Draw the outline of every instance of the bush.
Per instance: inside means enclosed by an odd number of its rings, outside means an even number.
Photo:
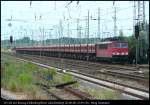
[[[62,78],[63,82],[68,82],[73,81],[73,78],[71,74],[64,74]]]
[[[57,73],[56,69],[52,68],[49,70],[49,73],[53,76],[55,76]]]
[[[48,69],[46,68],[42,68],[41,70],[43,78],[50,74]]]
[[[21,73],[18,77],[17,79],[20,84],[24,85],[28,85],[32,83],[32,76],[26,73]]]
[[[26,68],[24,69],[29,71],[30,70],[31,71],[38,70],[38,67],[34,64],[33,64],[30,62],[25,62],[22,66],[24,67],[22,68]]]

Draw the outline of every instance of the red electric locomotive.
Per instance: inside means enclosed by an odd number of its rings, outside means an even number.
[[[123,61],[127,61],[128,57],[128,43],[124,41],[109,41],[107,42],[102,42],[98,44],[97,45],[96,55],[97,59],[99,58],[101,60],[118,61],[120,62]]]

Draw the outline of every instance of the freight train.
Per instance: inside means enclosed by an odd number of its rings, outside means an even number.
[[[35,55],[47,56],[54,57],[58,57],[74,59],[83,60],[95,61],[99,61],[104,60],[102,61],[119,62],[124,62],[128,60],[128,43],[125,41],[104,41],[106,42],[101,42],[94,44],[84,44],[66,45],[55,45],[40,47],[41,46],[31,47],[21,47],[15,48],[13,49],[17,52],[16,53],[30,54]]]

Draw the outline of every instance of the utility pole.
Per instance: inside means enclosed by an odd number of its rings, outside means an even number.
[[[51,30],[53,30],[53,29],[49,29],[49,42],[50,40],[49,45],[52,45],[52,42],[53,38],[52,37]],[[56,35],[56,34],[55,33],[55,35]]]
[[[54,1],[54,6],[55,8],[54,9],[56,10],[56,1]]]
[[[79,26],[79,34],[80,42],[80,46],[81,46],[81,32],[82,28],[83,27]],[[81,48],[81,47],[80,47],[80,48]]]
[[[134,36],[136,34],[135,25],[137,24],[138,26],[138,20],[136,8],[136,1],[134,1],[134,4],[133,15],[134,13],[133,18],[133,22],[134,32]],[[138,60],[138,38],[136,38],[136,62],[135,62],[137,66]],[[133,63],[134,63],[134,62],[133,61]]]
[[[136,2],[134,0],[133,7],[133,36],[135,33],[134,34],[135,31],[135,27],[134,29],[136,22]]]
[[[51,29],[49,32],[49,39],[48,37],[49,41],[48,45],[51,45],[52,44],[51,39]]]
[[[59,50],[62,50],[60,48],[61,48],[60,44],[61,45],[60,43],[62,41],[60,41],[61,29],[61,21],[60,19],[59,25]],[[59,59],[61,56],[61,51],[59,51]]]
[[[32,32],[31,36],[32,34],[31,38],[32,36],[31,40],[32,38],[32,40],[31,44],[32,42],[31,46],[34,46],[33,41],[33,34],[33,30],[31,30]]]
[[[141,61],[140,60],[140,42],[139,44],[140,37],[139,39],[140,35],[140,31],[141,27],[140,28],[141,24],[142,19],[143,21],[141,14],[140,15],[141,9],[141,3],[142,2],[138,1],[138,22],[139,26],[138,24],[139,28],[139,36],[137,42],[138,40],[138,48],[137,46],[138,51],[138,55],[139,59],[137,59],[137,62]]]
[[[100,41],[100,8],[98,8],[98,17],[95,19],[96,18],[93,19],[91,16],[91,20],[99,20],[98,21],[98,29],[97,27],[98,33],[97,34],[97,38],[96,42]]]
[[[21,35],[20,39],[24,39],[23,38],[22,26],[20,27]],[[20,40],[20,47],[23,47],[23,45],[22,42],[24,42]]]
[[[89,53],[88,49],[89,39],[89,9],[88,12],[88,18],[87,23],[88,27],[87,34],[87,62],[89,59]]]
[[[62,20],[60,20],[59,26],[60,24],[59,33],[59,50],[60,50],[59,54],[59,58],[61,58],[61,62],[60,66],[60,68],[63,63],[63,58],[60,57],[62,56],[61,52],[62,50],[61,42],[62,43],[61,39],[60,39],[62,34],[63,37],[63,31]]]
[[[85,30],[84,37],[86,40],[87,32],[87,16],[85,16]],[[87,39],[84,43],[86,44],[87,42],[86,43]]]
[[[145,1],[143,1],[143,22],[144,22],[144,39],[147,45],[150,45],[148,44],[149,43],[149,38],[147,37],[149,35],[147,34],[147,28],[146,28],[147,23],[146,23],[146,19],[145,19]],[[147,62],[148,61],[147,57],[148,58],[148,52],[147,51],[149,48],[144,47],[144,52],[143,52],[144,54],[143,54]],[[145,53],[144,52],[145,52]]]
[[[70,32],[69,23],[68,21],[68,39],[69,43],[68,41],[69,47],[70,49],[70,38],[69,40],[70,36]]]
[[[117,36],[117,31],[116,20],[117,22],[116,15],[116,11],[115,2],[115,0],[113,5],[114,7],[114,18],[113,16],[114,24],[114,37]]]
[[[79,28],[79,18],[77,18],[77,38],[79,38],[79,30],[78,32]]]
[[[60,48],[59,46],[60,50],[60,55],[59,53],[60,58],[61,58],[60,67],[62,70],[63,72],[63,57],[62,59],[61,56],[63,56],[61,53],[62,49],[62,45],[61,47],[62,42],[60,38],[59,44]],[[61,34],[63,39],[63,31],[62,20],[60,20],[60,32],[59,36],[61,39]],[[61,42],[61,43],[60,44],[60,42]]]
[[[137,66],[139,58],[137,57],[139,57],[139,53],[138,48],[139,50],[138,45],[139,43],[138,42],[139,38],[137,36],[136,41],[136,66]],[[139,22],[138,24],[139,20],[139,14],[137,14],[138,10],[135,15],[136,15],[135,18],[135,20],[137,20],[135,24],[137,24],[139,27]],[[136,10],[136,1],[134,1],[135,3],[135,12]],[[135,31],[136,31],[136,30],[135,29]]]
[[[98,41],[100,41],[100,8],[98,8]]]
[[[141,38],[145,36],[141,36],[140,33],[141,35],[140,31],[142,27],[141,28],[142,23],[141,25],[142,22],[144,25],[144,31],[147,31],[145,29],[145,6],[144,1],[137,1],[137,5],[135,0],[134,3],[134,25],[137,25],[139,27],[139,31],[138,34],[139,32],[139,36],[138,35],[136,38],[136,67],[141,58],[139,58],[145,55],[143,55],[143,51],[144,47],[143,49],[142,47],[142,43],[140,44],[139,41],[139,37],[140,36],[140,40],[141,39],[143,39]],[[134,30],[135,32],[137,31],[135,30]],[[137,8],[137,13],[136,11]],[[139,46],[140,45],[141,45],[141,47]]]
[[[17,44],[16,47],[19,47],[19,30],[17,34],[16,34],[18,38]]]
[[[42,44],[43,48],[45,46],[44,39],[44,25],[43,28],[43,46]]]
[[[141,30],[142,28],[143,32],[146,32],[145,31],[145,5],[144,1],[138,1],[138,23]],[[145,48],[143,44],[143,40],[146,35],[145,34],[145,33],[144,34],[143,36],[139,35],[140,36],[138,40],[139,44],[139,61],[142,61],[140,60],[146,58],[144,57],[145,55],[143,51],[145,50]],[[140,31],[139,33],[141,34]]]
[[[41,51],[42,49],[41,48],[42,46],[40,46],[40,59],[41,57],[41,53],[42,55]],[[42,37],[42,29],[40,27],[41,35]],[[38,40],[41,41],[43,40]],[[42,41],[40,44],[41,45]],[[41,37],[41,39],[42,39],[42,38]]]
[[[81,31],[82,29],[80,25],[79,24],[80,19],[78,17],[77,19],[77,38],[79,38],[80,42],[79,42],[81,45]]]

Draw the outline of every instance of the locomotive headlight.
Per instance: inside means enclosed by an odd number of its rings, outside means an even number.
[[[126,52],[126,55],[128,55],[128,52]]]
[[[112,54],[115,55],[114,51]]]
[[[119,55],[118,51],[117,54],[118,55]]]
[[[122,56],[123,55],[126,53],[122,52]]]

